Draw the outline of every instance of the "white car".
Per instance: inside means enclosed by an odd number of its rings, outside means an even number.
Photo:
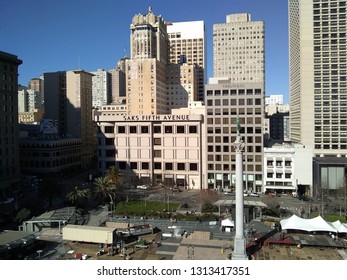
[[[137,189],[148,189],[148,186],[144,185],[139,185],[138,184]]]
[[[255,193],[251,193],[250,196],[253,197],[259,197],[259,194]]]
[[[250,195],[248,193],[244,193],[244,197],[248,197]]]

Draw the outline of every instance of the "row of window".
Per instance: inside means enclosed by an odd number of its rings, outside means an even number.
[[[338,145],[334,144],[330,145],[329,144],[323,145],[319,144],[315,144],[315,149],[324,149],[326,150],[330,149],[334,150],[347,149],[347,145]]]
[[[218,173],[220,174],[212,173],[208,173],[207,175],[209,180],[212,180],[216,178],[216,180],[221,180],[217,178],[219,177],[222,178],[223,176],[223,181],[230,181],[230,174],[226,173]],[[262,181],[262,174],[254,174],[254,176],[252,175],[248,175],[247,180],[248,182],[253,181],[255,176],[255,181]]]
[[[217,163],[215,164],[209,163],[207,167],[209,171],[229,171],[234,172],[236,169],[236,165],[234,164],[221,164]],[[251,172],[253,171],[258,172],[262,172],[262,165],[259,165],[247,164],[245,165],[244,166],[244,171]]]
[[[183,133],[196,134],[198,131],[198,127],[195,125],[178,125],[174,126],[170,125],[165,125],[161,126],[153,126],[153,133],[162,133],[162,129],[164,133],[177,133],[179,134]],[[146,134],[150,132],[150,127],[146,125],[134,126],[136,125],[132,126],[116,126],[116,133],[121,134],[127,133],[127,132],[131,134],[138,134],[136,133]],[[105,126],[104,129],[105,133],[115,133],[115,127],[113,126]]]
[[[262,93],[262,90],[260,89],[224,89],[222,90],[207,90],[206,92],[207,96],[211,96],[230,95],[242,95],[246,94],[249,95],[253,95],[253,94],[257,95]]]
[[[164,167],[164,170],[169,171],[177,170],[178,171],[198,171],[198,163],[182,163],[163,162],[165,163],[159,162],[154,162],[153,165],[153,169],[156,170],[162,170]],[[150,163],[148,162],[130,162],[130,166],[126,161],[117,161],[118,165],[121,170],[126,170],[130,168],[132,170],[150,170]]]
[[[269,167],[274,166],[274,162],[276,166],[279,167],[283,166],[283,161],[279,160],[281,161],[276,161],[268,160],[267,162],[267,166]],[[290,161],[284,161],[284,166],[289,167],[291,166],[292,162]]]
[[[280,173],[275,173],[277,174],[271,173],[267,173],[267,178],[274,178],[281,179],[283,178],[290,179],[292,174],[290,173],[284,173],[286,174]]]
[[[208,99],[207,102],[207,106],[224,106],[249,105],[261,105],[261,100],[260,98],[256,98],[256,99],[251,98],[245,99],[241,98],[239,99]]]
[[[72,165],[78,165],[82,159],[78,156],[74,156],[76,157],[61,158],[59,161],[58,159],[51,161],[53,160],[27,160],[25,159],[21,160],[21,167],[24,168],[51,168],[64,167]]]

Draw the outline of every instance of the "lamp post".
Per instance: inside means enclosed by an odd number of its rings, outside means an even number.
[[[232,260],[247,260],[248,258],[246,254],[246,241],[244,237],[244,207],[243,184],[243,164],[242,153],[245,145],[240,135],[240,124],[238,118],[237,123],[237,135],[236,140],[233,144],[235,149],[236,157],[236,213],[235,217],[236,223],[236,231],[234,241],[234,250],[232,256]]]

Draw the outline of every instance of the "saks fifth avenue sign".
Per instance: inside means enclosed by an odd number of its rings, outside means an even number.
[[[190,115],[133,115],[135,116],[128,115],[124,115],[123,117],[122,115],[123,121],[186,121],[190,120]]]

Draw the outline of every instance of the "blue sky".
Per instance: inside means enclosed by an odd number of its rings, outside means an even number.
[[[165,21],[174,22],[200,20],[205,21],[207,44],[207,77],[213,76],[212,37],[213,24],[225,22],[227,14],[238,13],[250,13],[253,20],[265,20],[266,52],[266,94],[283,94],[287,103],[289,86],[288,77],[288,21],[287,0],[177,0],[173,1],[157,0],[130,0],[126,1],[110,0],[19,0],[6,1],[3,0],[0,7],[0,50],[17,55],[24,62],[19,68],[19,83],[26,86],[31,78],[39,77],[42,73],[77,69],[81,68],[87,71],[95,71],[100,68],[107,70],[114,68],[118,60],[125,55],[124,49],[129,50],[130,38],[129,26],[134,15],[139,13],[146,14],[150,5],[155,15],[161,15]]]

